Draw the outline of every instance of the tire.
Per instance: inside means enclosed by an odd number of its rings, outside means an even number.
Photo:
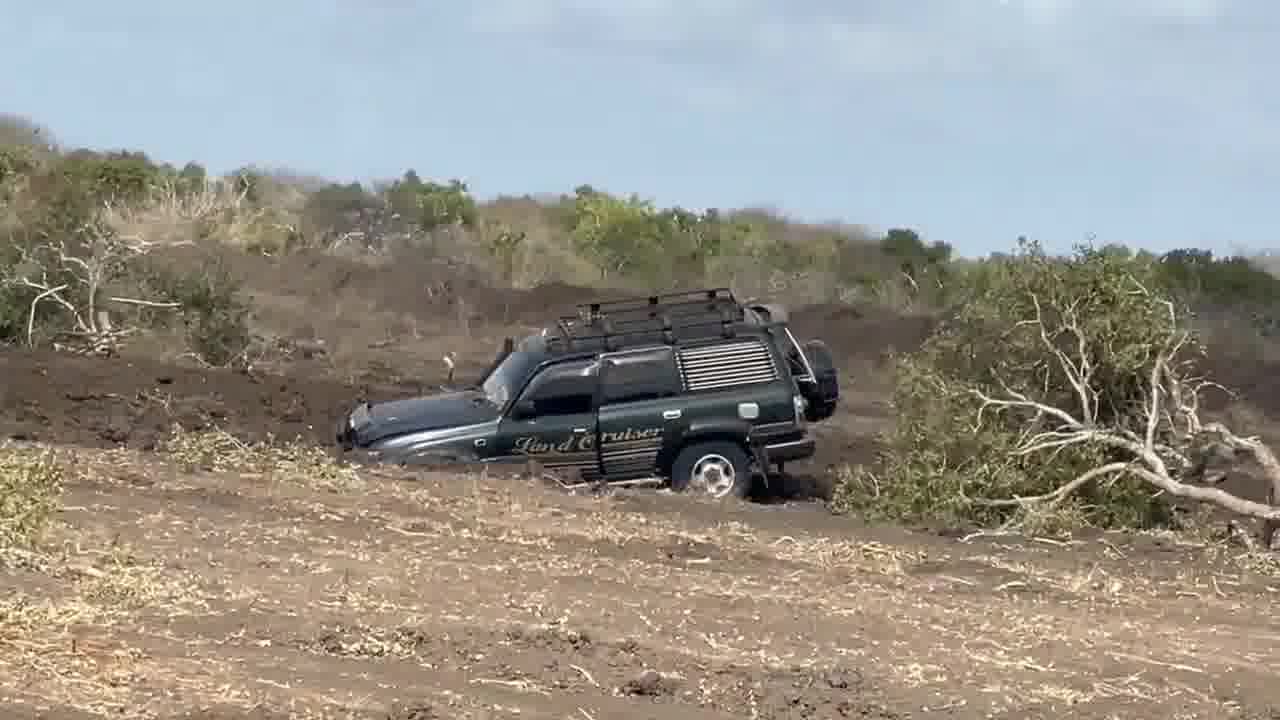
[[[732,498],[743,499],[749,495],[753,481],[750,456],[740,445],[727,441],[698,442],[685,448],[678,454],[672,466],[671,489],[678,493],[693,492],[702,494],[715,499]],[[702,473],[707,470],[727,470],[733,474],[729,483],[724,485],[714,481],[718,473],[712,472],[710,477]],[[727,472],[719,477],[727,479]],[[708,480],[713,481],[712,485],[708,487]]]

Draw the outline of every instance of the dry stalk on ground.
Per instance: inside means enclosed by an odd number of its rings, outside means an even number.
[[[1033,295],[1035,318],[1023,322],[1034,327],[1046,352],[1074,391],[1075,407],[1068,409],[1052,406],[1002,384],[1002,391],[995,395],[976,389],[969,390],[981,402],[977,419],[980,426],[985,413],[1011,411],[1032,417],[1012,453],[1017,456],[1056,452],[1071,446],[1094,445],[1117,451],[1124,459],[1095,467],[1050,492],[1038,496],[980,500],[984,504],[1000,506],[1056,504],[1092,481],[1129,474],[1172,496],[1211,503],[1239,515],[1263,520],[1261,542],[1268,549],[1280,523],[1280,462],[1272,450],[1257,437],[1240,437],[1221,422],[1202,423],[1198,409],[1201,392],[1214,384],[1197,375],[1179,357],[1192,338],[1189,332],[1179,329],[1173,303],[1152,298],[1168,308],[1170,332],[1159,346],[1149,348],[1152,358],[1142,395],[1141,423],[1099,422],[1101,392],[1092,359],[1097,356],[1072,306],[1054,308],[1060,316],[1057,328],[1073,340],[1070,352],[1055,343],[1039,299]],[[1215,453],[1235,459],[1246,457],[1255,460],[1270,484],[1269,504],[1254,502],[1214,487],[1225,474],[1207,475],[1208,456]],[[1135,282],[1135,293],[1150,294]]]
[[[89,228],[83,240],[72,244],[60,239],[42,242],[24,251],[11,276],[0,278],[2,282],[34,292],[27,314],[27,343],[34,346],[37,315],[41,302],[51,302],[63,310],[71,321],[71,330],[64,333],[79,338],[94,354],[112,355],[120,340],[134,332],[137,328],[116,328],[107,309],[111,305],[174,309],[179,308],[179,303],[110,295],[104,291],[131,261],[146,254],[153,246],[142,240],[125,238],[97,228]]]

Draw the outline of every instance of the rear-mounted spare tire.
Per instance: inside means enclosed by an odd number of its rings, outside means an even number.
[[[805,418],[811,422],[818,422],[827,419],[834,413],[839,400],[839,379],[831,351],[823,341],[814,339],[803,344],[803,351],[815,376],[813,383],[806,382],[800,384],[801,392],[806,401]]]

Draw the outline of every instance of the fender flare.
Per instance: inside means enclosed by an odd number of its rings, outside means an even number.
[[[734,417],[729,418],[708,418],[695,420],[676,438],[663,449],[658,458],[658,466],[663,474],[669,474],[676,457],[682,450],[692,444],[709,441],[728,441],[742,446],[743,450],[751,454],[750,440],[751,426],[747,421]]]

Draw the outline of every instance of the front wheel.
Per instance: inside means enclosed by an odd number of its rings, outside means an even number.
[[[673,492],[697,492],[716,499],[728,497],[744,498],[749,494],[752,483],[750,457],[739,445],[729,442],[718,441],[695,444],[683,449],[673,462],[671,485]]]

